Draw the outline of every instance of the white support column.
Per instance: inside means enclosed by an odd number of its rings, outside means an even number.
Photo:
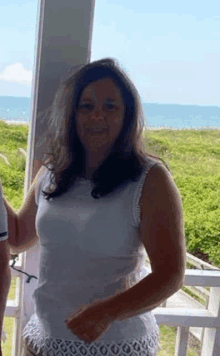
[[[203,342],[201,350],[201,356],[219,356],[220,354],[220,328],[216,327],[218,328],[205,328]],[[208,309],[218,320],[218,324],[219,326],[220,316],[220,288],[218,287],[213,287],[211,288],[210,289],[210,295],[209,300]]]
[[[28,157],[26,167],[25,185],[24,190],[26,195],[32,181],[41,165],[40,158],[36,156],[36,140],[47,127],[47,121],[40,125],[37,119],[39,113],[51,105],[55,91],[58,87],[60,80],[70,68],[82,64],[90,63],[91,53],[91,46],[95,0],[41,0],[39,4],[38,17],[38,26],[37,33],[34,72],[34,80],[32,88],[32,104],[30,128],[28,142]],[[26,283],[27,276],[23,275],[23,279],[20,292],[21,314],[19,320],[21,323],[17,331],[16,347],[19,356],[24,354],[24,349],[21,343],[21,335],[23,328],[34,312],[34,307],[32,295],[38,284],[38,279],[32,278],[30,283]],[[27,273],[35,276],[39,279],[39,243],[22,255],[24,264],[22,269]]]

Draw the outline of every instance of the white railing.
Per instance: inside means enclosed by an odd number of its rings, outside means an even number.
[[[168,308],[159,307],[152,311],[156,319],[158,324],[164,324],[170,326],[178,326],[175,351],[175,356],[186,356],[187,352],[187,345],[190,327],[197,327],[206,328],[204,334],[203,341],[201,347],[201,356],[220,356],[220,271],[206,271],[186,269],[184,281],[184,285],[193,286],[210,286],[210,292],[208,309]]]
[[[184,281],[184,285],[202,287],[210,287],[209,298],[207,309],[175,308],[160,307],[156,308],[152,311],[159,325],[162,324],[170,326],[177,326],[177,333],[175,351],[175,356],[187,356],[187,346],[190,327],[196,327],[205,328],[201,346],[201,356],[220,356],[220,271],[186,269]],[[20,290],[21,282],[24,277],[26,281],[27,276],[11,268],[12,277],[20,277],[17,279],[16,292],[16,297],[14,301],[8,299],[5,314],[5,316],[15,317],[15,328],[13,337],[12,350],[11,356],[20,356],[22,342],[21,317],[20,319],[22,301],[20,298],[21,295]],[[24,271],[24,262],[21,254],[16,262],[15,267],[20,270]],[[201,265],[206,263],[187,253],[187,261],[194,260],[193,262]],[[212,269],[214,267],[208,264]]]

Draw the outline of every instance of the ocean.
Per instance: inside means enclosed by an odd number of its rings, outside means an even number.
[[[179,129],[199,129],[203,128],[210,129],[220,129],[220,106],[209,106],[187,105],[170,104],[148,103],[143,103],[143,105],[146,121],[145,123],[147,127],[154,129],[164,128]],[[31,115],[31,98],[24,97],[0,96],[0,118],[10,123],[29,123]]]

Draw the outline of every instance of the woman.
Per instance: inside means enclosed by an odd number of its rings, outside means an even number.
[[[34,354],[46,356],[50,354],[59,355],[106,355],[156,355],[159,345],[159,328],[154,317],[150,311],[158,306],[182,286],[185,266],[185,243],[183,231],[181,199],[167,167],[163,165],[160,159],[145,152],[141,141],[144,119],[139,94],[129,78],[113,59],[107,58],[83,66],[60,86],[60,95],[56,96],[49,114],[49,128],[39,144],[39,148],[46,147],[43,163],[29,191],[26,200],[15,221],[18,227],[17,236],[8,241],[20,252],[30,249],[30,245],[39,235],[41,251],[39,283],[33,294],[36,312],[32,316],[23,331],[27,346],[27,355]],[[143,275],[146,250],[151,261],[152,273],[147,276]],[[5,200],[6,207],[10,218],[10,208]]]

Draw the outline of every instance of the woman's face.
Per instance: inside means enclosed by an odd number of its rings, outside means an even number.
[[[76,117],[76,122],[77,132],[80,140],[86,150],[96,152],[99,150],[102,152],[112,146],[119,135],[123,126],[125,109],[122,97],[119,89],[110,78],[104,78],[90,84],[83,90],[79,103],[79,105]]]

